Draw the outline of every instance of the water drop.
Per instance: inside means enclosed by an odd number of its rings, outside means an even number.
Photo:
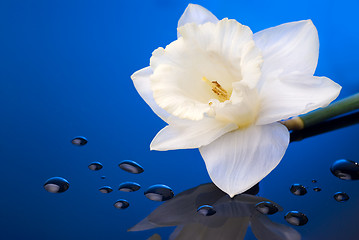
[[[318,180],[314,179],[313,178],[312,183],[317,183],[317,181]]]
[[[125,182],[119,185],[119,189],[118,190],[125,192],[133,192],[139,190],[141,188],[139,184],[134,182]]]
[[[119,165],[119,167],[125,171],[130,172],[128,173],[138,174],[144,172],[144,170],[142,166],[135,162],[130,160],[123,160]]]
[[[52,177],[45,182],[44,187],[46,191],[53,193],[61,193],[67,191],[69,187],[69,182],[65,179],[61,177]]]
[[[216,211],[212,206],[208,205],[202,205],[204,206],[200,206],[197,210],[198,214],[205,216],[211,216],[215,214],[216,212]]]
[[[344,192],[337,192],[336,194],[335,192],[334,199],[339,202],[344,202],[349,200],[349,198],[348,194],[347,194]]]
[[[92,162],[88,167],[90,170],[97,171],[103,168],[103,165],[99,162]]]
[[[101,176],[101,179],[106,179],[106,176]]]
[[[99,191],[102,193],[109,193],[113,191],[114,190],[110,187],[108,186],[104,186],[100,188],[99,187]]]
[[[322,189],[318,187],[314,187],[313,190],[316,192],[320,192]]]
[[[306,194],[307,192],[306,188],[302,185],[298,184],[293,184],[290,189],[290,190],[294,195],[301,196]]]
[[[144,193],[147,198],[154,201],[166,201],[172,198],[173,198],[174,194],[171,188],[165,185],[161,184],[157,184],[148,188]]]
[[[79,146],[81,146],[86,145],[88,141],[85,137],[81,136],[76,136],[78,137],[73,138],[71,142],[72,142],[72,144]]]
[[[125,209],[129,207],[129,203],[128,201],[123,199],[121,199],[117,200],[114,204],[114,207],[118,209]]]
[[[276,206],[272,203],[267,201],[262,201],[264,202],[259,202],[259,203],[255,205],[256,210],[263,214],[267,215],[271,215],[277,212],[278,212],[278,207]]]
[[[290,224],[297,226],[301,226],[306,224],[308,221],[308,219],[306,215],[300,212],[296,211],[288,211],[284,218]]]
[[[358,180],[359,178],[359,164],[353,161],[345,159],[341,159],[336,161],[331,165],[330,169],[333,175],[343,180]]]

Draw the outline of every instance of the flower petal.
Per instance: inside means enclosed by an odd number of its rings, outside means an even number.
[[[199,25],[208,22],[216,23],[219,21],[210,11],[203,7],[199,5],[195,4],[189,4],[180,18],[178,22],[178,28],[188,23],[195,23]],[[178,37],[180,37],[180,33],[178,33]]]
[[[153,73],[151,67],[147,67],[142,69],[135,72],[131,77],[132,80],[136,89],[140,95],[151,108],[162,120],[166,121],[166,120],[170,115],[163,109],[158,106],[153,97],[153,93],[151,87],[150,81],[150,77]]]
[[[211,83],[216,82],[224,89],[226,93],[230,93],[232,89],[232,83],[243,80],[249,87],[254,87],[259,79],[260,75],[260,68],[262,61],[262,57],[252,38],[252,33],[250,29],[234,20],[223,19],[216,24],[208,23],[201,25],[191,24],[187,24],[179,29],[182,37],[168,45],[166,49],[160,48],[154,51],[151,58],[150,64],[154,71],[151,77],[151,85],[154,97],[159,106],[166,110],[169,113],[180,118],[194,120],[201,120],[210,109],[208,104],[211,99],[218,99],[219,94],[214,92]]]
[[[265,239],[288,240],[301,240],[301,236],[299,232],[297,232],[294,228],[281,224],[274,222],[272,222],[268,216],[258,213],[256,215],[252,217],[251,222],[251,228],[253,233],[256,237],[258,239]]]
[[[169,125],[162,129],[155,137],[152,142],[150,146],[151,150],[155,150],[162,151],[178,149],[198,148],[202,146],[206,145],[210,143],[224,134],[230,131],[237,129],[239,127],[233,123],[227,123],[219,121],[207,117],[199,121],[184,120],[176,118],[170,117],[168,120]]]
[[[294,72],[299,72],[303,74],[313,75],[315,71],[317,64],[319,52],[319,43],[317,30],[310,19],[305,21],[302,21],[286,23],[275,27],[269,28],[254,34],[254,39],[257,47],[261,49],[264,59],[262,70],[263,75],[269,74],[272,71],[280,70],[287,73]]]
[[[227,133],[213,142],[199,149],[204,160],[210,177],[215,185],[232,197],[249,189],[261,180],[273,170],[279,163],[282,158],[289,143],[289,133],[285,126],[279,123],[259,126],[252,126],[245,129],[239,129],[235,131]]]
[[[318,108],[327,106],[331,102],[340,94],[341,86],[326,77],[321,77],[297,75],[292,75],[290,76],[282,76],[269,83],[264,84],[260,92],[261,104],[261,108],[257,122],[258,125],[266,124],[296,116],[303,114]]]

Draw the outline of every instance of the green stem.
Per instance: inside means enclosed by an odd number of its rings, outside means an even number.
[[[326,107],[312,112],[302,116],[300,116],[300,118],[303,122],[304,128],[306,128],[314,125],[334,117],[350,112],[354,110],[359,109],[359,93],[346,98],[345,98],[330,105]]]

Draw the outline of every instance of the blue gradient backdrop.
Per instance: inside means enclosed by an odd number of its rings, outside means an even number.
[[[117,1],[41,0],[1,0],[0,5],[0,97],[1,107],[0,130],[0,180],[1,184],[0,207],[0,239],[9,240],[35,239],[39,240],[88,239],[145,239],[157,232],[166,237],[172,229],[164,229],[135,233],[125,231],[160,205],[145,198],[142,191],[129,194],[116,191],[109,194],[101,194],[97,189],[104,185],[116,186],[126,180],[137,181],[145,188],[153,184],[162,183],[169,185],[177,193],[200,184],[210,181],[203,162],[197,150],[183,150],[164,152],[149,152],[149,143],[158,131],[165,125],[142,100],[133,86],[130,75],[137,70],[148,65],[152,51],[158,47],[165,46],[176,39],[176,23],[189,2],[180,0]],[[359,162],[358,125],[291,144],[282,162],[261,184],[261,195],[281,204],[286,210],[301,210],[309,216],[309,224],[295,228],[302,233],[304,239],[357,239],[359,232],[357,217],[359,210],[358,182],[344,182],[332,176],[328,168],[334,160],[344,157]],[[292,1],[259,1],[209,0],[193,2],[205,6],[219,18],[229,17],[251,27],[254,32],[290,21],[312,19],[318,30],[321,44],[319,62],[316,75],[329,77],[344,87],[339,99],[359,92],[358,58],[359,54],[358,0],[331,1],[316,0]],[[50,194],[43,189],[44,182],[52,176],[62,176],[70,182],[70,190],[61,194]],[[311,191],[304,197],[295,197],[289,191],[290,184],[297,182],[311,187],[311,178],[316,178],[323,191],[318,193]],[[142,164],[145,169],[144,174],[134,175],[122,171],[116,164],[125,159],[132,159]],[[352,199],[345,203],[336,203],[331,196],[337,191],[346,191]],[[117,210],[111,205],[119,198],[127,198],[132,205],[125,211]],[[85,147],[71,146],[70,139],[78,135],[84,135],[90,141]],[[99,172],[92,172],[87,167],[91,161],[101,161],[105,167]],[[272,218],[285,225],[282,212]],[[103,175],[108,177],[103,180],[99,177]]]

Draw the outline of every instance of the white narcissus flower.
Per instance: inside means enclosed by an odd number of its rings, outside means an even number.
[[[338,96],[341,87],[326,77],[314,77],[319,51],[318,31],[310,20],[287,23],[252,34],[250,28],[227,18],[219,20],[209,11],[198,5],[190,4],[178,22],[178,39],[163,48],[156,49],[152,54],[149,67],[137,71],[131,77],[138,92],[156,114],[169,124],[158,133],[151,143],[151,149],[163,151],[177,149],[199,148],[212,181],[222,190],[232,197],[249,189],[271,172],[280,162],[289,144],[289,133],[286,127],[277,121],[309,112],[317,108],[326,106]]]

